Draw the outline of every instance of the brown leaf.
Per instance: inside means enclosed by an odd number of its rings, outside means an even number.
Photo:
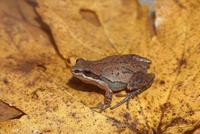
[[[20,111],[20,110],[10,106],[9,105],[5,103],[0,100],[0,121],[7,121],[5,120],[13,119],[21,117],[24,113]]]

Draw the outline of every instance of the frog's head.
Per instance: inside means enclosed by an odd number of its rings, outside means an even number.
[[[87,71],[89,71],[89,61],[87,61],[82,58],[78,58],[76,61],[76,63],[72,68],[71,70],[72,74],[76,76],[76,75],[80,75]]]

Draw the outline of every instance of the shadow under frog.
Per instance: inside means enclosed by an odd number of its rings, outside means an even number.
[[[97,86],[104,91],[105,95],[104,103],[100,106],[100,111],[102,111],[111,106],[112,96],[113,92],[117,92],[123,90],[124,88],[127,92],[127,93],[126,97],[120,102],[112,107],[110,108],[113,109],[117,107],[118,107],[124,103],[127,102],[133,97],[141,93],[145,90],[149,88],[153,82],[155,75],[152,73],[148,73],[147,71],[151,63],[152,62],[148,59],[137,55],[131,54],[127,55],[116,55],[107,57],[99,60],[93,61],[83,60],[85,59],[79,58],[76,62],[76,64],[72,67],[71,71],[74,77],[75,77],[86,83],[92,84]]]

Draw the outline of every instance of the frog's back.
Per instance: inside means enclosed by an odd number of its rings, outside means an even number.
[[[125,80],[130,78],[128,76],[138,71],[142,71],[146,72],[149,67],[149,65],[151,62],[151,61],[147,59],[137,55],[130,54],[128,55],[116,55],[107,57],[100,60],[90,62],[90,70],[91,70],[97,74],[95,75],[103,75],[104,77],[108,77],[110,80],[113,79],[117,81],[122,79]],[[112,74],[111,72],[112,70]],[[116,75],[113,75],[114,74]],[[125,77],[127,78],[124,78]]]
[[[116,55],[107,57],[103,59],[99,60],[96,62],[94,63],[97,64],[102,64],[105,68],[108,65],[112,64],[110,63],[115,64],[128,64],[132,66],[131,68],[135,69],[136,70],[140,69],[142,70],[146,70],[148,69],[150,64],[151,64],[151,61],[148,59],[137,55],[131,54],[127,54],[129,55]]]
[[[138,55],[132,54],[129,54],[125,55],[115,55],[107,57],[97,61],[96,63],[98,64],[99,63],[104,63],[104,64],[112,62],[113,63],[130,63],[135,62],[133,63],[137,62],[145,64],[151,64],[151,61],[149,59],[142,57]]]
[[[103,68],[101,73],[101,77],[103,77],[113,82],[118,81],[122,82],[127,83],[131,77],[133,75],[134,71],[129,64],[126,64],[122,63],[124,64],[115,63],[115,64],[113,63],[112,65],[112,63],[108,65]]]

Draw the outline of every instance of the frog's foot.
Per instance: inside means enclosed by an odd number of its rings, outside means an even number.
[[[99,108],[100,109],[100,113],[101,112],[110,107],[110,104],[101,104]]]
[[[108,88],[106,88],[106,91],[104,100],[104,104],[101,104],[96,107],[91,108],[94,109],[100,109],[99,113],[100,112],[101,112],[110,107],[112,99],[112,91]]]
[[[116,97],[126,97],[128,95],[122,94],[117,94]],[[129,108],[129,104],[130,100],[131,99],[127,100],[126,105],[128,106],[126,106],[128,110]],[[112,108],[111,107],[111,109],[112,109]]]
[[[110,107],[110,104],[103,104],[101,103],[99,104],[95,107],[91,107],[91,109],[98,112],[102,112],[106,109]],[[96,110],[97,108],[98,110],[99,111]]]
[[[132,97],[130,93],[128,93],[124,99],[109,109],[114,109],[118,107],[127,102],[127,108],[129,104],[129,101]]]
[[[109,109],[114,109],[118,107],[127,102],[127,109],[129,109],[129,102],[131,98],[139,94],[145,90],[146,89],[138,89],[138,90],[130,92],[131,93],[128,93],[124,99]]]

